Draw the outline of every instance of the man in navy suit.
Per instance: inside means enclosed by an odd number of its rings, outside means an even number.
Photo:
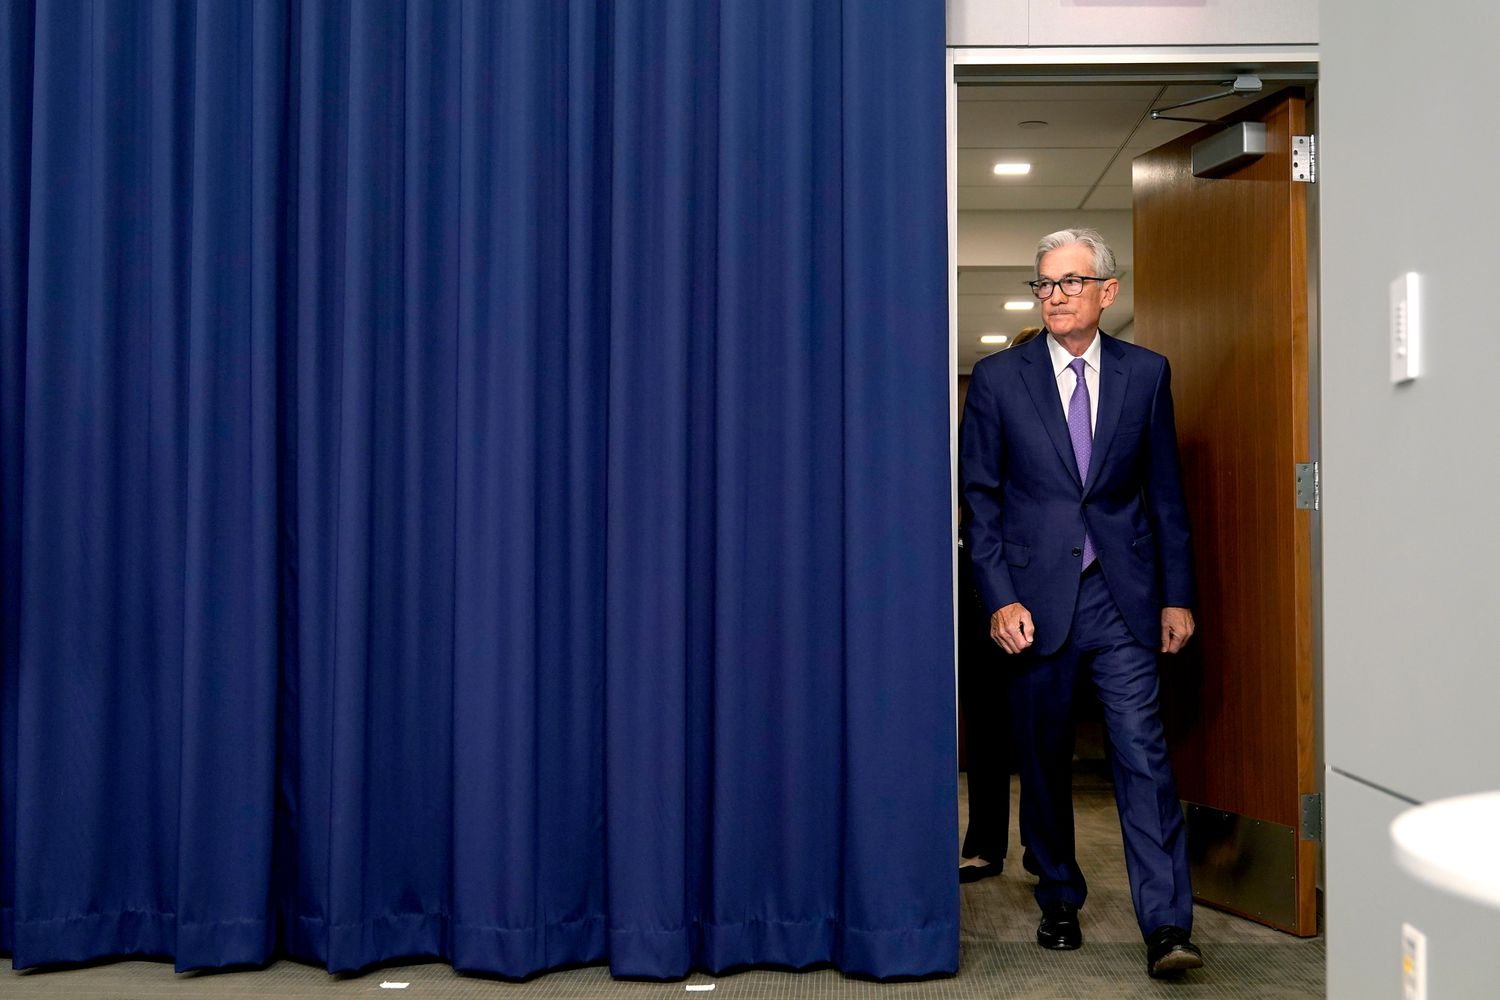
[[[1192,635],[1194,587],[1189,527],[1180,478],[1168,363],[1162,356],[1103,334],[1098,319],[1118,293],[1114,255],[1097,231],[1074,228],[1049,235],[1038,244],[1033,292],[1041,301],[1046,333],[1021,347],[985,358],[973,368],[961,433],[961,477],[972,516],[966,535],[979,589],[991,614],[991,636],[1010,657],[1012,723],[1020,756],[1022,837],[1040,870],[1035,896],[1043,913],[1036,937],[1043,947],[1068,950],[1082,945],[1078,911],[1086,899],[1086,882],[1075,858],[1071,773],[1074,689],[1093,687],[1103,708],[1135,912],[1147,945],[1147,971],[1159,978],[1202,966],[1201,952],[1191,943],[1192,903],[1183,820],[1158,711],[1157,654],[1178,652]]]

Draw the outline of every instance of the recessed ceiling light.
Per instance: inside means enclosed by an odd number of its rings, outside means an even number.
[[[1041,120],[1026,120],[1018,123],[1018,127],[1024,129],[1040,129],[1047,126],[1048,122]]]
[[[986,344],[1004,344],[1008,342],[1008,336],[999,334],[982,335],[979,343]]]
[[[1035,300],[1007,300],[1004,304],[1004,309],[1008,311],[1028,311],[1034,308],[1035,304]]]
[[[1029,174],[1031,167],[1030,162],[1011,162],[1009,163],[996,163],[993,168],[993,174],[1001,176],[1020,176]]]

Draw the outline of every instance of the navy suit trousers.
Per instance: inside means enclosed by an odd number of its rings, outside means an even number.
[[[1158,710],[1157,651],[1140,643],[1128,628],[1101,572],[1095,567],[1081,576],[1079,597],[1067,640],[1055,654],[1041,657],[1025,651],[1015,658],[1010,705],[1021,775],[1020,823],[1022,836],[1043,872],[1034,895],[1041,906],[1064,901],[1083,906],[1087,884],[1075,858],[1071,763],[1074,748],[1073,697],[1080,680],[1095,690],[1103,710],[1133,901],[1143,936],[1165,924],[1192,930],[1192,899],[1182,810],[1176,790]]]

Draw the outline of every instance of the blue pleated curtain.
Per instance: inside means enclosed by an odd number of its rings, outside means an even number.
[[[571,963],[607,961],[617,975],[663,977],[763,963],[887,976],[945,973],[957,967],[943,111],[943,4],[937,0],[302,2],[9,1],[0,6],[0,696],[0,941],[18,968],[127,955],[170,956],[181,970],[299,957],[339,971],[416,955],[512,977]]]

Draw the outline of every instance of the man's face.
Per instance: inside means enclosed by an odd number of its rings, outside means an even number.
[[[1120,284],[1114,278],[1104,282],[1087,281],[1079,294],[1071,296],[1064,293],[1060,285],[1054,286],[1052,294],[1042,302],[1043,319],[1049,332],[1060,338],[1076,334],[1087,335],[1097,328],[1102,311],[1114,301]],[[1071,244],[1047,253],[1040,262],[1039,277],[1056,281],[1069,275],[1094,276],[1093,252],[1084,244]]]

